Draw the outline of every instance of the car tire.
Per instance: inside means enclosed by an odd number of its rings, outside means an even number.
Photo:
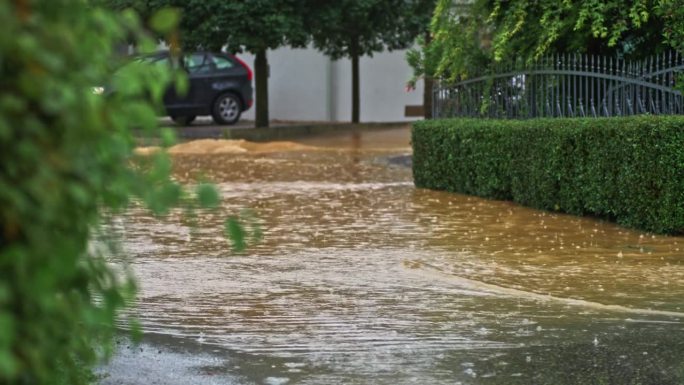
[[[170,118],[177,124],[181,126],[187,126],[191,124],[195,120],[196,116],[192,115],[183,116],[179,116],[171,115]]]
[[[227,125],[235,124],[240,118],[242,107],[240,99],[235,95],[231,93],[225,93],[218,96],[214,102],[212,109],[212,117],[216,124]]]

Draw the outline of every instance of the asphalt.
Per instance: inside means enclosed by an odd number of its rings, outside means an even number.
[[[139,342],[132,342],[127,333],[122,331],[115,341],[114,352],[108,362],[96,370],[99,385],[181,385],[189,384],[204,385],[224,384],[228,385],[245,383],[237,378],[227,375],[225,370],[220,370],[216,368],[229,368],[232,363],[225,351],[203,344],[192,338],[183,338],[159,334],[145,334]]]
[[[242,120],[234,125],[217,125],[209,118],[204,117],[198,119],[189,126],[179,126],[167,118],[161,119],[161,125],[174,128],[178,137],[182,140],[204,139],[208,138],[219,139],[243,139],[258,142],[262,141],[281,140],[322,134],[347,132],[354,130],[361,130],[366,131],[406,126],[409,122],[381,122],[359,123],[355,124],[346,122],[287,121],[279,120],[274,120],[269,123],[269,127],[256,128],[254,121]]]
[[[135,343],[123,332],[117,339],[113,356],[95,371],[99,385],[220,385],[285,384],[298,381],[296,376],[282,377],[281,365],[274,359],[266,359],[230,350],[223,347],[203,343],[201,336],[175,336],[151,333],[145,334],[140,342]]]

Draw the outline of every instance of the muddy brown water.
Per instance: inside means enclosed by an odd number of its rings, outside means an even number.
[[[333,135],[288,143],[243,146],[235,142],[211,142],[212,154],[205,154],[195,142],[193,150],[175,152],[175,176],[189,186],[204,178],[215,182],[223,194],[222,210],[197,213],[196,224],[178,212],[161,221],[134,209],[120,221],[124,242],[141,287],[135,311],[145,332],[179,336],[252,358],[268,368],[268,375],[245,374],[239,365],[222,368],[250,383],[360,384],[684,384],[684,238],[648,234],[601,221],[527,209],[511,203],[414,188],[410,168],[394,163],[395,157],[411,153],[407,127],[352,135]],[[243,212],[248,209],[264,236],[242,253],[233,253],[221,230],[224,216]],[[222,146],[245,147],[245,151],[214,151]]]

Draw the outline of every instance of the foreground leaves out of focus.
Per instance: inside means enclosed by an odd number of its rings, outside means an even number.
[[[97,362],[99,351],[108,352],[107,343],[115,331],[114,323],[117,312],[135,292],[135,284],[129,273],[113,270],[93,245],[92,239],[103,219],[123,210],[133,199],[143,202],[157,214],[163,214],[190,196],[170,179],[171,163],[164,151],[157,153],[143,165],[132,166],[134,139],[131,131],[153,133],[157,128],[157,105],[167,86],[177,76],[168,69],[143,65],[124,65],[125,59],[116,48],[134,40],[141,53],[155,49],[157,45],[143,33],[137,16],[129,12],[111,13],[81,0],[9,0],[0,3],[0,107],[0,384],[84,384],[90,381],[89,367]],[[152,19],[160,34],[171,33],[179,16],[168,9]],[[217,197],[210,187],[202,186],[197,207],[217,205]],[[99,96],[94,91],[105,87],[116,91]]]

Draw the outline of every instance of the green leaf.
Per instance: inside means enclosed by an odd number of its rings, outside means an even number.
[[[17,373],[18,367],[15,357],[8,351],[0,348],[0,378],[11,378]]]
[[[143,337],[143,333],[142,328],[140,321],[136,318],[132,317],[128,319],[128,322],[130,330],[130,336],[133,343],[137,344],[141,342]]]
[[[214,208],[218,206],[220,202],[220,195],[218,191],[214,185],[204,183],[197,186],[196,194],[201,207],[206,208]]]
[[[175,29],[179,22],[180,18],[180,13],[178,9],[172,8],[163,8],[155,13],[150,20],[150,25],[153,30],[157,32],[162,34],[166,34],[170,32]]]
[[[162,147],[167,148],[172,146],[176,144],[177,142],[177,136],[175,130],[172,129],[167,127],[163,127],[160,132],[161,140]]]
[[[236,217],[232,216],[225,220],[224,229],[225,227],[225,233],[229,238],[231,242],[233,250],[237,252],[242,251],[246,248],[245,235],[244,229]]]

